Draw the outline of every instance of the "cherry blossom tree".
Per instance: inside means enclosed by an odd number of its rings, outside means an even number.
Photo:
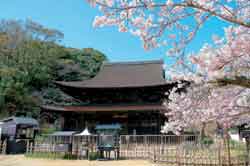
[[[230,26],[225,29],[225,37],[220,39],[221,38],[216,37],[213,45],[206,44],[197,55],[190,56],[191,61],[193,64],[197,64],[197,72],[188,75],[180,74],[175,76],[176,79],[186,79],[194,82],[190,88],[188,88],[188,92],[183,94],[175,93],[176,89],[173,89],[170,95],[171,102],[166,106],[173,111],[167,114],[170,118],[170,122],[164,126],[163,131],[166,132],[173,130],[178,133],[187,127],[197,126],[202,127],[200,124],[204,124],[212,122],[216,122],[225,129],[237,124],[244,123],[247,116],[249,119],[250,109],[250,83],[249,79],[250,59],[250,29],[239,26],[234,27]]]
[[[169,100],[165,106],[172,111],[165,113],[169,117],[169,121],[163,128],[163,132],[173,131],[178,134],[186,128],[211,122],[215,122],[226,128],[230,127],[236,122],[240,121],[245,116],[250,113],[250,106],[248,101],[250,101],[250,80],[249,76],[250,62],[250,0],[145,0],[86,0],[94,7],[98,7],[102,14],[96,17],[93,23],[93,27],[113,26],[117,26],[120,32],[129,32],[141,39],[145,50],[157,48],[162,46],[168,48],[167,55],[175,58],[176,63],[174,70],[167,70],[173,80],[187,80],[192,82],[186,93],[179,93],[178,88],[174,88],[169,95]],[[210,44],[205,44],[197,54],[191,55],[185,55],[185,48],[199,32],[199,31],[209,19],[218,19],[229,24],[224,29],[225,33],[224,37],[212,36],[214,42]],[[179,87],[183,86],[180,82]],[[173,69],[168,67],[167,69]]]
[[[87,0],[93,7],[98,6],[103,15],[96,17],[93,23],[93,27],[112,26],[117,26],[120,32],[129,32],[138,37],[142,40],[143,46],[146,50],[167,45],[172,47],[168,50],[168,55],[179,54],[192,39],[196,35],[198,31],[208,19],[215,17],[223,21],[239,25],[246,28],[250,28],[250,4],[249,0],[156,0]],[[186,23],[188,19],[189,24]]]
[[[191,62],[196,65],[197,72],[195,73],[186,74],[180,73],[174,76],[175,79],[185,79],[194,83],[187,89],[187,93],[176,93],[177,89],[173,89],[169,97],[171,102],[167,103],[167,107],[172,111],[166,114],[170,117],[170,120],[163,128],[163,132],[175,131],[175,133],[179,133],[188,127],[193,127],[201,129],[203,127],[208,123],[215,122],[225,129],[229,128],[234,125],[237,124],[245,123],[247,116],[249,119],[250,109],[250,83],[249,79],[250,59],[250,28],[238,26],[234,27],[230,26],[225,29],[225,34],[224,38],[220,38],[216,37],[214,43],[209,45],[205,44],[198,54],[190,56]]]
[[[208,123],[217,123],[221,127],[225,129],[229,128],[237,123],[241,120],[245,120],[250,111],[250,89],[239,86],[229,85],[221,87],[215,87],[211,84],[207,84],[201,85],[193,84],[188,88],[186,93],[177,93],[178,87],[173,89],[169,96],[170,102],[166,104],[170,111],[165,114],[169,117],[169,120],[162,129],[162,132],[167,132],[172,131],[177,134],[179,134],[187,128],[193,128],[197,129],[201,131]]]

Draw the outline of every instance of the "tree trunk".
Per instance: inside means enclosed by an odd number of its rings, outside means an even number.
[[[228,161],[228,165],[230,166],[231,164],[231,158],[230,143],[230,136],[228,132],[228,129],[224,129],[224,141],[226,153]]]
[[[200,144],[201,142],[205,137],[205,132],[206,124],[204,123],[203,122],[200,130]]]
[[[246,161],[246,166],[250,165],[249,164],[249,159],[250,155],[249,157],[250,151],[250,137],[246,137],[246,148],[247,152]]]

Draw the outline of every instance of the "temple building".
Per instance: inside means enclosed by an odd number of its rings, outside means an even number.
[[[163,61],[159,60],[155,61],[133,62],[104,63],[102,66],[98,74],[91,79],[83,81],[63,82],[54,82],[62,91],[76,99],[81,101],[81,105],[64,106],[62,105],[42,105],[42,113],[52,113],[58,115],[60,120],[61,129],[65,131],[80,131],[87,127],[93,134],[96,124],[120,124],[122,127],[122,134],[159,134],[161,127],[166,119],[163,113],[167,109],[163,106],[163,102],[167,99],[167,92],[177,84],[173,83],[168,83],[165,79],[165,73],[163,67]]]

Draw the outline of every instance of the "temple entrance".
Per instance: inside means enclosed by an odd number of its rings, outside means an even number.
[[[96,120],[95,124],[97,125],[108,124],[120,124],[121,126],[121,133],[124,134],[122,133],[127,133],[128,127],[128,113],[126,112],[100,112],[96,114]]]
[[[160,132],[161,127],[164,123],[165,119],[166,120],[164,115],[163,115],[158,111],[145,111],[147,112],[139,111],[109,111],[105,112],[80,112],[82,113],[74,112],[64,113],[62,116],[64,117],[64,121],[65,121],[63,130],[66,131],[82,131],[85,127],[89,127],[88,128],[91,133],[96,133],[95,129],[96,125],[109,124],[117,124],[121,125],[121,134],[155,134],[159,134]]]

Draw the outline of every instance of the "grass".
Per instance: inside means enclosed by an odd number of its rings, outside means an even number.
[[[76,157],[78,156],[67,153],[59,153],[43,152],[36,152],[34,153],[27,153],[26,152],[25,157],[32,158],[36,158],[51,159],[58,159],[71,160],[75,160],[78,158]]]

